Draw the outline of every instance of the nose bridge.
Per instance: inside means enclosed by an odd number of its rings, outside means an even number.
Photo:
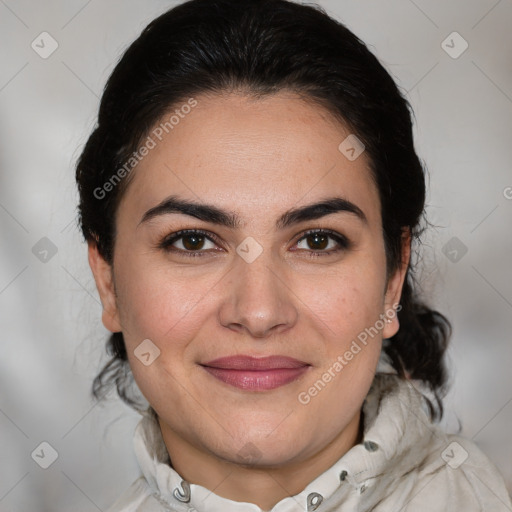
[[[264,301],[278,301],[281,292],[279,284],[280,282],[277,276],[279,271],[269,251],[265,251],[257,259],[249,263],[245,261],[238,261],[236,271],[239,278],[239,282],[242,286],[240,291],[244,293],[248,299],[260,299],[260,302]]]
[[[249,252],[239,252],[240,256],[236,258],[231,276],[229,292],[221,312],[221,320],[224,325],[239,329],[245,328],[252,335],[256,337],[264,337],[278,328],[283,329],[292,325],[296,319],[296,312],[290,292],[279,275],[283,270],[270,250],[263,250],[254,258],[245,258],[244,255],[255,249],[248,241]],[[243,243],[238,248],[237,252],[244,248]]]

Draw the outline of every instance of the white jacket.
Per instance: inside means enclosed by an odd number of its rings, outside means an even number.
[[[378,372],[363,406],[364,438],[361,443],[353,447],[332,466],[313,481],[298,495],[284,498],[273,507],[271,512],[467,512],[512,512],[512,505],[503,480],[496,468],[474,443],[458,436],[445,434],[439,427],[431,422],[426,412],[425,401],[411,382],[401,380],[395,375]],[[134,449],[143,474],[106,512],[263,512],[257,505],[245,502],[237,502],[219,496],[202,486],[186,482],[169,464],[169,458],[158,423],[151,408],[148,415],[144,416],[136,428],[134,438]]]

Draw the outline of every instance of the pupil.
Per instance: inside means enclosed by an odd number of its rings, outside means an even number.
[[[200,235],[190,234],[192,235],[186,235],[183,239],[183,243],[184,247],[190,250],[196,250],[201,248],[204,241],[204,236]],[[190,240],[192,240],[192,243],[189,243]],[[197,247],[198,244],[201,247]]]
[[[314,240],[312,245],[319,244],[322,246],[311,247],[311,243],[309,248],[316,249],[323,249],[328,246],[327,240],[328,242],[328,237],[324,234],[315,233],[310,235],[310,240]]]

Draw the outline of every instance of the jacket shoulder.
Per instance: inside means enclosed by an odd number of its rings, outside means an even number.
[[[162,510],[157,508],[147,508],[146,506],[152,499],[152,495],[145,476],[141,476],[130,485],[130,486],[105,512],[134,512],[145,511],[143,512],[157,511]]]
[[[408,505],[407,511],[444,511],[463,510],[467,512],[512,512],[512,503],[504,482],[503,478],[496,467],[477,445],[472,441],[460,436],[444,434],[436,437],[436,441],[419,469],[418,478],[411,494],[412,498]]]

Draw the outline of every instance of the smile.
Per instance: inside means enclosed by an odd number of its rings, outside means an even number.
[[[217,359],[201,365],[209,374],[227,384],[241,389],[253,391],[262,391],[274,389],[296,380],[304,374],[308,369],[310,365],[304,362],[291,358],[283,356],[272,356],[261,358],[254,358],[250,356],[242,356],[238,355]]]

